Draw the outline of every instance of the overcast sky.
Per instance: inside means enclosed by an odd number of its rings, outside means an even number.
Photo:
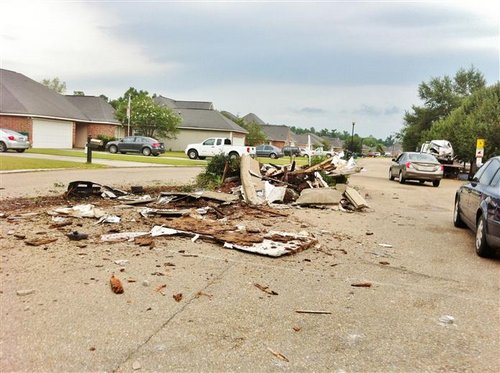
[[[78,89],[88,95],[105,95],[111,98],[120,97],[130,86],[179,100],[212,101],[216,109],[229,111],[242,117],[251,111],[268,123],[351,131],[352,122],[356,122],[355,131],[362,136],[374,135],[382,138],[401,130],[403,113],[414,104],[421,104],[417,97],[418,84],[433,77],[453,76],[459,68],[474,66],[483,73],[489,86],[499,80],[499,27],[500,8],[497,1],[245,1],[176,1],[7,1],[0,2],[0,67],[21,73],[35,80],[58,77],[67,83],[67,95]]]

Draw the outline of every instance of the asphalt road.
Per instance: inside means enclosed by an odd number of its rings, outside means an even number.
[[[271,217],[244,222],[268,229],[309,232],[317,237],[321,245],[291,256],[274,259],[223,249],[220,245],[183,238],[159,238],[153,250],[130,243],[106,244],[93,236],[81,248],[66,240],[60,232],[48,229],[49,219],[45,213],[16,222],[2,221],[0,288],[0,371],[186,371],[229,371],[402,372],[418,371],[441,372],[496,372],[500,371],[499,268],[499,259],[481,259],[474,254],[472,232],[454,228],[452,224],[453,195],[460,181],[444,180],[438,189],[430,185],[402,184],[387,179],[388,159],[363,159],[366,171],[352,177],[351,184],[359,189],[370,205],[370,210],[350,214],[338,211],[307,209],[292,209],[288,218]],[[49,235],[59,239],[54,244],[37,247],[28,246],[8,232],[34,237]],[[140,230],[153,224],[149,220],[123,215],[122,231]],[[125,294],[114,295],[109,288],[109,278],[113,272],[124,281]],[[76,229],[96,233],[106,233],[110,228],[87,220]],[[297,310],[327,311],[327,314],[296,313]],[[123,273],[114,260],[128,260]],[[255,284],[265,286],[276,294],[263,293]],[[35,290],[30,295],[16,295],[19,290]],[[371,287],[353,287],[358,282],[369,282]],[[182,301],[176,302],[171,296],[183,293]]]

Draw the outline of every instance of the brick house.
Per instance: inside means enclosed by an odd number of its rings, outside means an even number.
[[[103,98],[91,96],[64,96],[21,74],[10,70],[0,69],[0,127],[9,129],[27,134],[33,147],[38,148],[63,148],[84,147],[88,136],[96,137],[97,135],[120,136],[122,132],[122,126],[114,117],[114,110]]]

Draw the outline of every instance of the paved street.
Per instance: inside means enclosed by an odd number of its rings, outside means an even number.
[[[274,259],[225,249],[218,244],[181,238],[157,238],[153,249],[128,242],[112,244],[100,242],[99,235],[115,227],[96,225],[92,219],[79,219],[80,226],[69,227],[95,234],[86,241],[69,242],[60,231],[48,228],[52,221],[45,213],[15,222],[1,220],[0,319],[0,365],[3,371],[186,371],[246,371],[386,372],[415,371],[448,372],[462,371],[495,372],[500,371],[499,268],[499,260],[478,258],[474,253],[472,232],[452,227],[452,212],[454,193],[461,181],[444,179],[439,188],[415,183],[402,184],[387,179],[389,159],[365,159],[360,162],[367,170],[350,178],[350,184],[359,189],[370,205],[368,211],[352,213],[313,209],[291,209],[289,218],[271,217],[241,222],[261,228],[298,232],[304,230],[316,236],[322,245],[291,256]],[[107,204],[106,209],[123,213],[120,231],[145,230],[154,224],[134,211],[114,209]],[[46,192],[48,181],[74,180],[73,170],[41,173],[30,181],[32,187]],[[57,242],[38,247],[27,246],[13,234],[29,237],[57,237]],[[118,185],[127,178],[125,173],[98,180],[98,174],[78,178]],[[111,292],[108,280],[113,273],[123,280],[125,292],[119,296]],[[158,180],[173,180],[172,172],[160,168]],[[297,310],[323,311],[328,314],[296,313]],[[128,260],[122,272],[115,260]],[[355,287],[351,285],[367,281],[372,287]],[[277,294],[265,293],[254,284],[266,287]],[[21,290],[35,290],[28,295],[17,295]],[[183,294],[178,303],[172,295]],[[129,170],[129,177],[138,172]]]

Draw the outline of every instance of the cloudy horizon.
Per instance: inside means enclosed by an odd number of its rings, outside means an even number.
[[[356,122],[356,132],[363,136],[387,137],[401,129],[404,112],[420,102],[417,96],[417,85],[434,77],[452,76],[461,68],[474,67],[483,73],[489,86],[499,81],[499,7],[495,1],[477,1],[470,5],[464,1],[431,2],[427,1],[322,1],[318,2],[288,1],[217,2],[63,1],[5,1],[0,4],[0,11],[4,16],[0,28],[0,67],[18,72],[38,81],[57,77],[66,82],[67,92],[82,91],[89,95],[105,95],[113,99],[119,97],[130,87],[181,100],[212,101],[217,110],[225,110],[240,116],[252,112],[266,122],[305,128],[351,130],[351,123]]]

